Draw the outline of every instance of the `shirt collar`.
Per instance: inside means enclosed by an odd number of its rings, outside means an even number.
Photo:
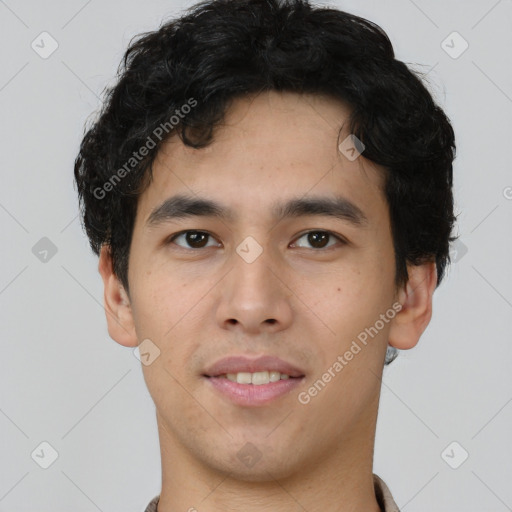
[[[395,502],[389,489],[385,483],[381,478],[374,474],[373,476],[374,486],[377,501],[382,511],[383,512],[400,512],[398,507]],[[145,510],[145,512],[157,512],[157,508],[160,496],[158,495],[153,498]]]
[[[373,476],[375,493],[376,495],[377,501],[382,511],[383,512],[400,512],[399,508],[395,502],[389,489],[385,483],[381,478],[374,474]]]

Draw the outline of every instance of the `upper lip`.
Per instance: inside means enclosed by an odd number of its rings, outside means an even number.
[[[304,376],[304,372],[292,364],[273,356],[265,355],[255,358],[250,358],[246,356],[232,356],[223,358],[219,360],[205,370],[204,375],[211,377],[215,377],[229,373],[234,374],[241,372],[247,372],[251,373],[263,371],[278,371],[283,374],[287,374],[291,377],[300,377]]]

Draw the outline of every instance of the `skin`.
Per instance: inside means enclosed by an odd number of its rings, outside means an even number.
[[[147,337],[162,351],[152,364],[142,366],[147,387],[155,403],[162,458],[162,486],[158,512],[197,511],[294,511],[379,512],[372,481],[373,448],[383,366],[387,343],[402,350],[414,347],[430,320],[437,273],[433,262],[409,268],[409,283],[395,287],[395,259],[382,170],[363,157],[350,161],[336,149],[348,132],[337,133],[350,114],[347,106],[328,97],[271,92],[233,101],[210,146],[199,150],[184,146],[179,138],[172,136],[160,150],[153,168],[153,180],[140,196],[130,251],[127,293],[113,272],[108,246],[101,251],[99,269],[105,285],[105,305],[110,336],[123,346],[134,347]],[[246,407],[234,404],[212,388],[202,374],[206,367],[226,355],[276,355],[303,369],[306,377],[298,389],[264,406]],[[350,200],[363,211],[369,222],[361,227],[336,218],[311,216],[277,221],[269,213],[274,200],[331,195],[336,193]],[[213,199],[234,209],[238,216],[232,223],[207,217],[186,218],[147,228],[145,223],[153,209],[178,192]],[[296,398],[326,372],[365,328],[371,326],[398,301],[403,309],[306,405]],[[264,249],[261,255],[249,265],[235,249],[249,235]],[[202,248],[191,247],[184,236],[170,243],[169,237],[186,229],[210,233]],[[261,458],[249,468],[236,455],[248,442],[255,446]],[[304,233],[315,230],[331,232],[342,237],[346,244],[332,237],[316,248]]]

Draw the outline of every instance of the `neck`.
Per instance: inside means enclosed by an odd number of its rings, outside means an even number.
[[[194,458],[187,449],[176,441],[161,418],[157,414],[162,460],[162,488],[157,512],[233,512],[243,510],[247,512],[259,512],[263,509],[275,512],[288,512],[292,510],[314,512],[381,512],[375,496],[372,469],[375,422],[365,423],[371,426],[343,439],[338,449],[305,462],[304,466],[292,474],[283,475],[267,473],[269,477],[255,481],[238,478],[236,474],[225,474],[215,469],[212,464],[207,464]]]

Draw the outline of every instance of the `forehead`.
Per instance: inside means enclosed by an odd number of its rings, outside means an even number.
[[[386,206],[383,193],[384,171],[364,158],[364,154],[351,161],[337,146],[351,134],[347,131],[350,109],[344,104],[328,97],[271,91],[232,101],[222,122],[215,128],[211,144],[204,148],[196,149],[184,145],[180,138],[173,136],[161,147],[153,166],[153,179],[139,199],[137,222],[145,223],[157,207],[176,194],[206,198],[224,205],[234,218],[280,213],[284,210],[275,206],[285,204],[285,199],[315,197],[344,198],[370,217]]]

